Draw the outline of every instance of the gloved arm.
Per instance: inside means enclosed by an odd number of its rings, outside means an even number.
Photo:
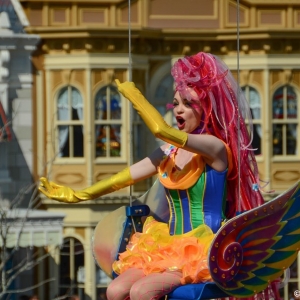
[[[91,186],[83,190],[75,191],[68,187],[55,184],[54,182],[50,182],[45,178],[41,177],[40,182],[39,191],[41,192],[49,198],[56,200],[60,202],[71,203],[75,203],[83,201],[91,200],[103,195],[116,191],[120,189],[128,186],[134,184],[129,168],[127,168],[122,171],[114,175],[109,178],[102,180]]]
[[[161,115],[145,98],[141,93],[135,86],[133,82],[128,82],[120,83],[119,80],[116,80],[119,92],[125,97],[132,102],[133,106],[137,111],[142,118],[145,123],[152,133],[158,138],[177,147],[183,148],[188,138],[187,133],[181,131],[171,127],[166,123]]]

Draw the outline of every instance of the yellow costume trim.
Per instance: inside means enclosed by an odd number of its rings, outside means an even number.
[[[194,154],[190,162],[186,164],[182,170],[176,168],[175,160],[175,156],[174,154],[176,151],[172,145],[170,145],[169,152],[171,148],[170,154],[163,160],[158,168],[159,174],[159,179],[163,186],[169,189],[178,189],[182,190],[187,189],[194,185],[204,171],[205,163],[201,155],[199,154]],[[226,143],[222,141],[223,142],[227,152],[228,168],[228,173],[229,175],[233,167],[232,160],[232,153],[229,147]]]
[[[190,162],[186,164],[182,170],[178,170],[175,165],[175,159],[174,155],[167,157],[160,165],[158,169],[159,171],[159,179],[163,186],[169,189],[178,189],[182,190],[187,189],[195,184],[201,175],[204,169],[205,164],[200,154],[194,154]]]
[[[227,152],[228,168],[228,174],[229,176],[233,168],[233,165],[232,152],[228,145],[223,141],[221,140],[223,143],[225,147]]]

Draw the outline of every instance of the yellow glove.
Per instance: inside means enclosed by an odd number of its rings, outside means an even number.
[[[68,187],[55,184],[54,182],[50,182],[45,178],[40,178],[40,182],[39,191],[41,192],[49,198],[60,202],[73,203],[94,199],[98,197],[112,192],[128,186],[134,184],[134,181],[131,176],[129,168],[127,168],[122,171],[114,175],[109,178],[102,180],[91,186],[83,190],[75,191]]]
[[[145,123],[152,133],[158,138],[177,147],[182,148],[185,144],[187,140],[188,135],[184,132],[171,127],[165,122],[163,118],[160,114],[145,98],[141,93],[135,86],[133,82],[128,82],[120,83],[119,80],[116,80],[119,92],[125,97],[132,102],[133,106],[137,111],[142,118]]]

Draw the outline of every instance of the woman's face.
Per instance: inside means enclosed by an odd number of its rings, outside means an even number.
[[[173,103],[174,108],[173,109],[174,115],[177,121],[178,129],[185,132],[190,133],[196,129],[199,125],[201,120],[202,110],[198,98],[197,94],[191,87],[189,92],[191,96],[191,101],[181,97],[180,93],[177,91],[174,96]]]

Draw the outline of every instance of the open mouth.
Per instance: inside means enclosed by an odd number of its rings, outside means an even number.
[[[182,117],[176,117],[177,123],[177,125],[179,129],[184,127],[185,121]]]

